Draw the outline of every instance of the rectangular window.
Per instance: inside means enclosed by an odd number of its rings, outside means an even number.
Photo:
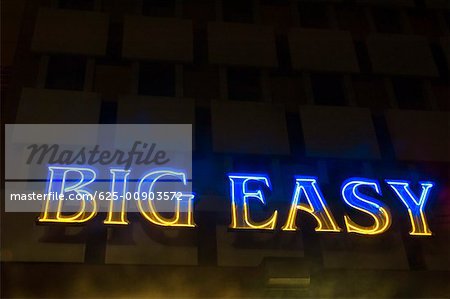
[[[193,24],[193,60],[195,64],[207,64],[208,62],[207,60],[208,56],[207,27],[208,21],[204,20],[196,20],[192,20]]]
[[[408,12],[408,16],[415,34],[424,35],[432,38],[440,36],[441,32],[439,24],[438,19],[434,13],[423,10],[415,9]]]
[[[375,77],[371,75],[356,75],[352,77],[352,86],[355,93],[356,99],[358,106],[366,107],[381,111],[389,107],[389,98],[386,89],[384,81],[382,78]]]
[[[311,74],[311,80],[314,96],[315,103],[319,105],[327,105],[342,106],[346,104],[345,96],[342,84],[342,80],[341,76],[332,74]]]
[[[223,5],[223,20],[227,22],[254,23],[253,6],[253,0],[225,0],[227,1],[222,1]]]
[[[363,8],[359,7],[349,4],[344,4],[338,5],[335,8],[339,29],[347,30],[351,32],[353,37],[357,39],[361,39],[365,38],[370,31],[369,23],[365,16]]]
[[[370,59],[367,47],[365,42],[361,41],[356,41],[354,42],[355,50],[356,54],[361,73],[369,73],[373,70],[371,70],[371,66]]]
[[[327,6],[323,3],[307,3],[300,2],[298,5],[300,23],[302,27],[311,28],[329,28],[330,26],[327,11]]]
[[[261,5],[275,5],[273,6],[280,5],[285,6],[290,4],[290,0],[260,0]]]
[[[215,1],[207,0],[183,0],[183,18],[190,19],[194,21],[201,21],[205,22],[210,21],[214,21],[216,18],[215,13],[216,15]]]
[[[130,94],[132,85],[132,68],[130,63],[124,62],[121,63],[119,62],[114,63],[114,64],[107,60],[97,59],[96,61],[94,81],[94,91],[101,94],[103,99],[107,101],[116,101],[119,95],[123,95]]]
[[[383,33],[402,33],[403,31],[400,15],[399,11],[394,9],[384,8],[377,8],[372,11],[373,16],[376,26],[378,32]]]
[[[208,22],[213,22],[216,18],[216,9],[214,1],[206,0],[183,0],[183,18],[187,19],[192,20],[193,26],[193,56],[194,63],[200,65],[207,64],[208,51],[207,34],[207,26]]]
[[[184,96],[197,99],[219,99],[219,73],[217,69],[213,67],[207,66],[185,66],[183,69],[184,92]]]
[[[450,65],[450,60],[448,63],[447,60],[446,55],[443,48],[444,44],[440,43],[432,42],[430,45],[435,64],[437,66],[439,74],[441,78],[448,79],[449,77],[449,70],[448,66]]]
[[[108,38],[107,40],[106,55],[107,58],[113,60],[121,60],[122,47],[123,25],[122,23],[115,22],[111,22],[109,25]]]
[[[104,124],[115,124],[117,121],[117,103],[108,101],[102,101],[101,106],[99,123]]]
[[[449,14],[447,10],[447,13],[444,13],[444,18],[447,24],[447,27],[450,28],[450,12]]]
[[[136,2],[135,0],[129,1],[131,0],[109,0],[107,1],[101,1],[101,11],[109,13],[110,17],[110,22],[122,22],[124,14],[125,15],[136,14]]]
[[[299,75],[293,75],[273,74],[270,78],[270,87],[272,99],[274,103],[281,103],[285,104],[289,111],[298,112],[298,106],[301,104],[306,104],[307,100],[304,88],[302,77]]]
[[[282,34],[286,35],[289,31],[289,28],[293,26],[292,17],[291,5],[285,1],[274,1],[261,1],[261,5],[260,9],[261,19],[262,24],[267,25],[273,26],[276,34]]]
[[[94,8],[94,0],[58,0],[58,7],[63,9],[82,10],[93,10]]]
[[[281,35],[276,35],[275,40],[276,43],[277,57],[279,65],[279,69],[289,72],[291,68],[291,60],[290,56],[289,43],[288,39],[286,35],[283,35],[279,34]]]
[[[450,109],[450,103],[449,99],[450,91],[450,86],[448,85],[448,81],[444,79],[445,80],[439,80],[439,82],[433,82],[432,85],[432,90],[439,109],[449,111]]]
[[[422,87],[422,83],[420,79],[410,78],[394,78],[393,81],[394,90],[398,104],[400,109],[426,109],[426,106]]]
[[[175,96],[175,67],[173,64],[157,63],[144,62],[140,64],[139,73],[139,94],[143,95],[158,96]]]
[[[85,75],[86,69],[86,57],[81,56],[59,55],[50,56],[48,64],[46,82],[46,88],[53,89],[80,90],[82,90],[84,86]]]
[[[175,15],[175,0],[143,0],[142,9],[142,15],[146,16],[157,17],[174,17]]]
[[[256,69],[244,68],[229,68],[227,72],[228,86],[228,97],[233,100],[248,101],[260,101],[262,96],[261,97],[261,92],[260,71]]]

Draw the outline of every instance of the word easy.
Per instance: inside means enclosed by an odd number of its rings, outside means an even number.
[[[348,215],[343,215],[346,232],[367,235],[380,234],[388,230],[392,222],[391,212],[386,204],[376,199],[373,195],[381,196],[382,194],[379,181],[367,178],[353,177],[342,182],[340,192],[343,202],[350,207],[372,218],[372,224],[368,226],[359,224]],[[269,176],[261,174],[249,174],[235,173],[227,175],[230,187],[231,221],[230,227],[234,229],[256,230],[274,230],[277,225],[278,211],[274,210],[269,218],[255,223],[251,216],[251,206],[256,204],[265,205],[267,201],[263,191],[272,189]],[[321,191],[317,178],[308,176],[294,176],[295,183],[287,219],[281,229],[285,231],[297,231],[297,214],[301,211],[311,215],[317,223],[316,232],[339,232],[343,230],[338,225]],[[411,225],[410,235],[432,235],[424,210],[434,183],[429,181],[419,182],[419,192],[412,192],[409,181],[385,179],[385,182],[408,212]],[[158,211],[153,201],[147,200],[137,200],[138,210],[145,219],[154,224],[162,226],[195,227],[194,214],[194,194],[184,192],[176,202],[169,218]],[[49,166],[47,194],[54,192],[62,194],[69,192],[81,194],[89,193],[86,187],[96,180],[96,171],[87,167],[71,167]],[[78,212],[71,215],[62,212],[62,202],[47,200],[38,222],[52,222],[81,223],[89,220],[97,214],[97,205],[95,200],[88,201],[91,207],[87,210],[87,202],[81,200]],[[146,192],[150,194],[161,181],[172,179],[185,186],[187,183],[186,172],[163,169],[148,171],[137,183],[137,193]],[[110,201],[109,210],[103,223],[111,225],[127,225],[125,197],[118,196],[118,200]],[[125,194],[127,190],[128,178],[131,170],[119,169],[110,169],[111,177],[110,184],[111,193]],[[70,173],[71,178],[78,176],[78,180],[66,180]]]

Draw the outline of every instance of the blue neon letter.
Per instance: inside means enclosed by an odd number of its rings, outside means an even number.
[[[64,200],[51,200],[47,198],[43,212],[39,218],[39,222],[59,222],[78,223],[87,221],[96,215],[97,209],[96,201],[91,193],[87,190],[84,187],[92,183],[96,177],[96,172],[90,168],[68,167],[48,166],[49,171],[47,193],[48,194],[57,194],[61,196],[72,191],[78,196],[71,198],[80,202],[80,207],[77,213],[68,216],[66,215],[62,215],[63,211],[62,209]],[[75,174],[79,175],[79,181],[77,178],[76,182],[69,186],[67,183],[69,174]],[[91,205],[91,209],[87,212],[86,205],[87,200]],[[70,178],[72,180],[76,179]]]
[[[269,219],[263,222],[257,223],[253,222],[250,216],[248,198],[254,198],[265,204],[264,196],[261,189],[249,190],[248,183],[252,182],[262,184],[271,189],[269,177],[262,175],[256,175],[230,174],[228,175],[230,182],[230,189],[232,212],[232,219],[231,228],[244,229],[264,229],[273,230],[276,224],[277,214],[276,210]]]
[[[424,210],[428,198],[432,187],[435,185],[431,182],[419,182],[422,188],[422,191],[419,199],[413,194],[410,188],[408,181],[396,180],[386,180],[386,183],[391,187],[402,202],[407,208],[410,219],[412,226],[412,231],[409,233],[412,235],[432,235],[432,233],[428,226]]]
[[[112,174],[111,185],[111,198],[107,198],[110,200],[109,211],[107,217],[104,222],[106,224],[121,224],[125,225],[129,223],[128,222],[126,217],[127,179],[131,171],[132,170],[116,169],[110,169],[110,173]]]
[[[306,177],[298,176],[296,179],[296,185],[293,196],[288,218],[286,223],[281,230],[290,231],[294,231],[298,228],[295,223],[296,221],[297,210],[302,210],[312,215],[318,223],[318,225],[315,230],[318,231],[339,232],[340,230],[330,211],[328,209],[327,204],[317,185],[317,177]],[[300,202],[302,191],[307,200],[307,203]]]
[[[155,192],[155,184],[164,178],[170,178],[175,181],[179,181],[184,185],[188,184],[185,172],[179,172],[167,169],[163,169],[150,172],[143,176],[140,181],[137,188],[137,192],[142,195],[142,199],[138,200],[137,202],[140,212],[146,219],[155,224],[162,226],[191,227],[195,227],[193,215],[193,203],[194,195],[186,192],[179,192],[181,189],[162,192]],[[169,193],[178,194],[175,198],[172,195],[172,199],[176,200],[174,214],[172,218],[167,218],[161,215],[157,210],[153,201],[158,199],[164,192],[164,196],[170,196]],[[149,212],[143,207],[143,201],[148,203]]]
[[[374,198],[360,192],[359,187],[369,187],[375,190],[377,194],[381,195],[381,190],[378,181],[361,178],[351,178],[344,182],[341,189],[341,193],[344,200],[348,205],[371,216],[375,221],[374,225],[367,227],[358,225],[351,220],[349,216],[345,215],[344,218],[348,233],[349,232],[353,232],[361,234],[380,234],[386,231],[390,226],[391,222],[390,211],[385,205]]]

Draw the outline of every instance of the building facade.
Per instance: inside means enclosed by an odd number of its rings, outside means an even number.
[[[36,214],[1,212],[2,297],[280,297],[381,297],[445,297],[449,294],[450,248],[449,122],[450,14],[448,2],[439,0],[341,0],[78,0],[3,0],[2,5],[2,46],[1,81],[2,123],[89,124],[119,123],[193,124],[193,187],[198,196],[195,205],[196,229],[157,228],[136,215],[130,215],[130,225],[123,227],[104,226],[102,214],[83,226],[36,225]],[[276,207],[281,223],[286,221],[295,175],[316,176],[340,227],[345,227],[343,217],[348,211],[339,194],[340,185],[347,177],[389,178],[413,181],[433,180],[436,184],[426,211],[433,236],[411,237],[409,215],[397,198],[383,185],[383,199],[391,208],[394,223],[386,233],[374,236],[314,232],[316,221],[309,215],[300,213],[297,222],[299,230],[287,233],[278,227],[272,231],[242,231],[230,229],[230,205],[229,182],[226,174],[231,172],[266,173],[272,179],[271,208],[254,207],[265,218]],[[369,220],[355,213],[354,217],[364,222]]]

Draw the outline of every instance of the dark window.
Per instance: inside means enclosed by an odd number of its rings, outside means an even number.
[[[253,14],[253,0],[227,0],[223,2],[223,17],[224,21],[229,22],[234,22],[253,23],[254,19]]]
[[[193,21],[193,59],[195,64],[208,64],[208,54],[207,31],[207,22],[199,21]]]
[[[303,130],[301,125],[301,121],[298,112],[298,105],[296,105],[294,113],[288,112],[286,114],[286,123],[288,134],[291,155],[289,158],[290,161],[296,161],[293,163],[297,163],[305,157],[305,150]]]
[[[61,8],[66,9],[85,10],[93,10],[94,8],[94,0],[59,0],[58,3],[58,7]]]
[[[135,14],[136,12],[136,3],[135,1],[125,0],[108,0],[106,1],[101,1],[101,7],[100,7],[102,11],[109,13],[110,18],[110,22],[122,22],[124,15]]]
[[[276,6],[277,5],[281,5],[286,6],[284,5],[289,5],[290,0],[260,0],[261,5],[272,5]]]
[[[207,36],[207,23],[215,20],[216,9],[214,1],[206,0],[183,0],[183,18],[187,19],[192,20],[193,26],[193,59],[195,64],[207,64],[207,55],[208,51]]]
[[[432,54],[439,72],[441,78],[446,79],[448,79],[449,75],[449,71],[447,66],[450,64],[450,61],[448,62],[445,54],[440,44],[434,42],[430,44],[431,48]]]
[[[311,81],[314,95],[315,103],[319,105],[334,105],[338,106],[345,105],[346,101],[343,89],[342,83],[342,79],[339,75],[327,74],[311,74]]]
[[[367,47],[365,43],[362,41],[355,41],[355,50],[357,57],[359,66],[360,66],[361,73],[370,73],[371,71],[371,65]]]
[[[327,8],[325,4],[321,3],[299,3],[298,6],[299,13],[300,23],[302,27],[313,28],[329,28],[329,21],[327,13]]]
[[[58,55],[56,56],[51,56],[49,59],[47,73],[46,84],[46,88],[53,89],[82,90],[83,89],[86,69],[86,58],[81,56],[76,56]]]
[[[447,80],[438,80],[438,82],[433,82],[432,85],[433,94],[434,96],[439,109],[444,110],[450,110],[450,103],[449,99],[450,91],[450,87]]]
[[[356,75],[352,77],[352,85],[356,98],[357,103],[359,106],[372,108],[372,111],[380,112],[389,107],[388,95],[383,78],[380,78],[369,75]]]
[[[102,124],[109,124],[116,123],[117,120],[116,115],[117,108],[117,104],[116,102],[106,101],[102,101],[101,105],[100,116],[99,122]]]
[[[174,65],[159,63],[150,63],[140,63],[139,88],[139,94],[145,95],[158,96],[175,96],[175,69]]]
[[[373,15],[376,26],[378,32],[385,33],[402,33],[402,28],[400,16],[399,11],[393,9],[383,8],[373,9]]]
[[[444,18],[447,24],[447,27],[450,28],[450,12],[446,11],[448,12],[444,13]]]
[[[382,158],[386,160],[391,161],[395,159],[395,152],[392,143],[386,119],[384,113],[377,113],[372,115],[373,123],[374,127],[377,138],[378,143]]]
[[[255,69],[233,68],[229,68],[227,73],[228,85],[228,97],[233,100],[250,101],[257,101],[261,100],[261,94],[260,71]]]
[[[10,82],[11,77],[12,73],[11,67],[7,66],[0,66],[0,72],[1,70],[0,77],[0,87],[1,98],[4,98],[5,94],[6,96],[6,91]]]
[[[335,10],[339,28],[345,30],[347,30],[351,32],[354,38],[362,39],[370,32],[370,28],[369,23],[362,8],[349,4],[343,5],[337,5]]]
[[[115,22],[111,22],[109,25],[108,37],[107,42],[106,55],[109,59],[116,60],[121,60],[122,44],[123,29],[123,25],[120,23]]]
[[[261,23],[265,25],[269,25],[274,27],[276,34],[286,34],[293,25],[292,16],[291,5],[285,1],[274,1],[262,1],[261,4],[260,9]]]
[[[434,13],[424,10],[419,9],[416,9],[408,11],[408,16],[415,34],[424,35],[429,37],[433,37],[440,36],[441,32],[438,20]]]
[[[128,94],[131,92],[132,80],[132,69],[131,64],[127,62],[117,61],[112,61],[108,59],[103,59],[97,58],[96,61],[94,81],[94,91],[100,93],[105,100],[115,100],[119,95]]]
[[[276,35],[276,41],[277,57],[279,65],[279,68],[285,70],[290,70],[291,66],[290,52],[289,47],[289,43],[286,35]]]
[[[417,9],[424,10],[427,8],[425,2],[425,1],[429,1],[427,0],[414,0],[415,4],[415,8]]]
[[[173,17],[175,14],[175,0],[143,0],[142,10],[142,14],[146,16],[159,17]]]
[[[199,99],[215,99],[219,98],[219,73],[217,69],[213,67],[205,66],[185,66],[183,69],[184,92],[184,96]]]
[[[214,21],[216,12],[215,1],[207,0],[183,0],[183,18],[190,19],[200,21]]]
[[[296,75],[273,74],[270,78],[270,87],[273,103],[281,103],[285,104],[289,111],[298,111],[298,104],[307,104],[306,94],[304,90],[304,86],[303,81],[301,76]]]
[[[394,89],[399,108],[404,109],[426,109],[421,81],[419,79],[407,78],[394,78],[393,83]]]

